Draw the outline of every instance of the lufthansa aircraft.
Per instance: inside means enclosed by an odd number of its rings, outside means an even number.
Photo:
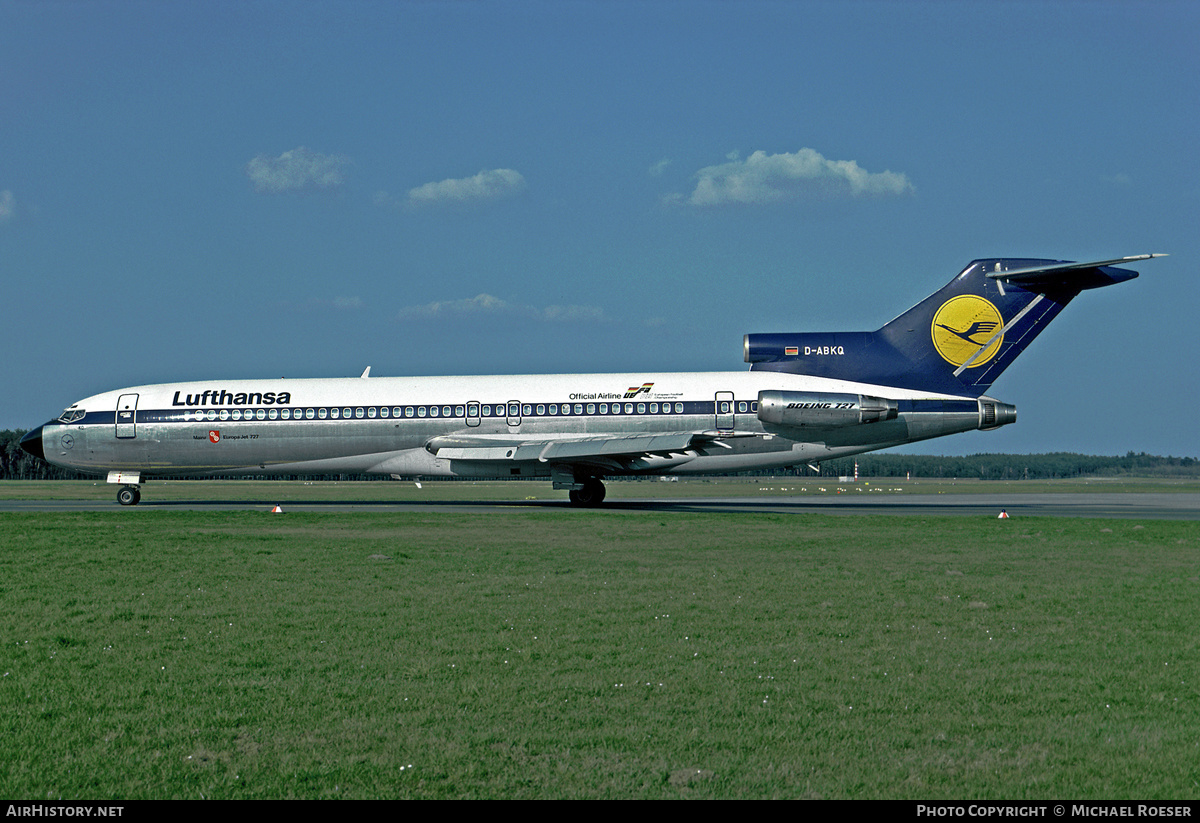
[[[1016,421],[1015,407],[985,396],[995,379],[1079,292],[1136,278],[1137,272],[1114,266],[1164,255],[1147,254],[1085,263],[1024,259],[985,259],[972,262],[947,285],[875,332],[748,334],[743,353],[751,369],[739,372],[375,378],[320,379],[233,380],[136,386],[83,398],[20,440],[25,451],[59,466],[107,476],[123,506],[139,502],[141,483],[154,476],[273,475],[320,473],[378,474],[399,477],[548,478],[578,506],[597,506],[605,499],[604,476],[721,473],[807,464],[975,429],[993,429]]]

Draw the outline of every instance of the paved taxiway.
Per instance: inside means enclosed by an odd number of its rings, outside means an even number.
[[[1015,519],[1020,516],[1200,520],[1200,494],[1180,493],[1096,493],[986,494],[913,494],[890,497],[836,496],[765,496],[698,498],[610,498],[602,509],[618,511],[790,513],[818,513],[838,515],[903,515],[997,517],[1002,509]],[[510,511],[514,509],[588,511],[571,507],[566,500],[513,500],[507,501],[295,501],[283,503],[284,512],[466,512],[479,513]],[[120,507],[116,502],[79,500],[0,500],[0,512],[124,512],[132,515],[158,511],[222,511],[271,510],[274,501],[156,501],[147,497],[136,507]]]

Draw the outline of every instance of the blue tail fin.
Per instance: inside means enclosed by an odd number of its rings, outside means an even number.
[[[755,334],[745,336],[745,357],[752,369],[818,376],[976,397],[985,393],[1007,367],[1079,292],[1132,279],[1139,273],[1112,265],[1164,256],[1155,254],[1084,263],[1029,259],[988,259],[974,261],[947,285],[875,332],[829,333]]]

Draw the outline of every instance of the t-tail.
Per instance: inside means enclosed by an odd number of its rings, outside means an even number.
[[[1138,272],[1115,266],[1167,255],[1146,254],[1084,263],[1031,259],[986,259],[974,261],[950,283],[875,332],[750,334],[744,340],[745,358],[753,370],[769,370],[974,397],[985,394],[999,376],[1070,301],[1082,291],[1137,278]]]

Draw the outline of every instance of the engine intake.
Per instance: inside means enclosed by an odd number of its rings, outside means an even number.
[[[897,400],[853,394],[779,391],[772,390],[759,392],[758,418],[765,423],[795,427],[828,428],[844,427],[895,419],[898,414]]]

